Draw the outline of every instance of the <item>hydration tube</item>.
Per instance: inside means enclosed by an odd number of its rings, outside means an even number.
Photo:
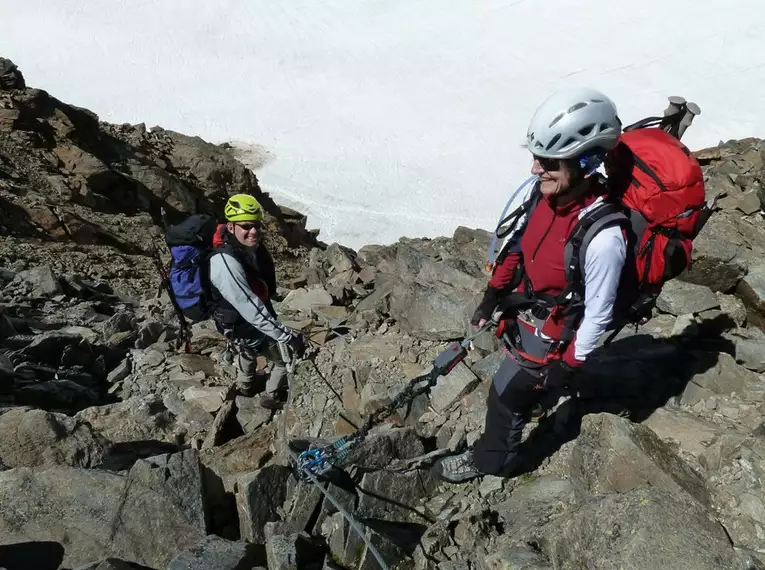
[[[513,202],[522,190],[523,190],[531,183],[537,181],[538,177],[537,175],[532,175],[519,186],[511,196],[507,202],[500,216],[489,247],[487,257],[487,271],[491,271],[491,267],[493,266],[495,259],[495,250],[498,238],[498,231],[506,215],[508,209]]]

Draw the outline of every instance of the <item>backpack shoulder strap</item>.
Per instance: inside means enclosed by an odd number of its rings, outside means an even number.
[[[622,206],[612,202],[606,202],[584,215],[573,229],[564,249],[565,268],[567,282],[581,292],[584,286],[586,252],[589,245],[596,235],[603,229],[616,225],[629,226],[630,220]]]

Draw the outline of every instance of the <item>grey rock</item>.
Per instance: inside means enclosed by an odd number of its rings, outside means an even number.
[[[549,561],[537,551],[533,550],[529,547],[519,546],[506,546],[501,548],[484,559],[479,567],[482,570],[553,570],[553,567]]]
[[[423,454],[426,449],[413,428],[409,427],[399,428],[392,428],[384,426],[378,430],[374,431],[364,440],[362,444],[352,451],[346,461],[351,464],[357,464],[369,469],[374,468],[382,468],[390,466],[393,461],[414,458]]]
[[[430,396],[432,408],[437,412],[441,413],[447,410],[458,400],[463,396],[467,394],[481,381],[462,361],[445,376],[439,377],[437,384],[432,388]]]
[[[324,252],[324,256],[335,274],[350,270],[358,270],[359,266],[355,259],[356,255],[350,250],[336,243],[332,243]]]
[[[17,404],[57,410],[78,410],[100,403],[100,397],[95,391],[65,378],[64,380],[47,381],[21,387],[16,389],[14,397]]]
[[[306,528],[318,504],[322,501],[324,497],[319,488],[311,483],[308,483],[291,478],[288,482],[287,503],[285,508],[289,513],[286,521],[292,532],[311,532],[312,529]]]
[[[154,395],[136,397],[114,404],[87,408],[74,415],[77,420],[86,422],[111,441],[117,443],[152,440],[170,443],[175,441],[176,418],[165,406],[160,398]]]
[[[505,537],[509,540],[522,540],[532,535],[548,521],[570,511],[578,505],[575,483],[568,479],[563,479],[555,475],[529,475],[520,480],[508,499],[495,504],[491,507],[497,512],[499,519],[503,523]]]
[[[197,450],[190,449],[179,453],[171,454],[165,454],[138,461],[130,471],[129,478],[131,482],[138,483],[171,501],[189,524],[194,528],[203,530],[207,529],[208,514],[204,500],[204,494],[201,464]]]
[[[33,341],[23,349],[19,355],[20,359],[49,364],[55,367],[61,365],[64,354],[68,353],[70,360],[74,356],[77,364],[84,364],[94,359],[92,348],[88,342],[78,335],[63,334],[57,331],[48,331],[42,334],[37,335]]]
[[[124,311],[116,313],[103,324],[103,333],[104,339],[109,339],[118,333],[125,332],[129,332],[134,330],[136,325],[136,317],[132,314]]]
[[[27,468],[18,468],[0,472],[0,501],[5,506],[0,513],[0,545],[33,540],[46,540],[58,542],[65,548],[64,567],[74,567],[109,556],[155,568],[163,568],[180,552],[194,545],[206,535],[206,529],[196,520],[188,520],[186,507],[191,497],[187,497],[180,504],[178,496],[162,484],[164,470],[158,470],[158,477],[148,485],[143,481],[152,478],[140,473],[124,475],[94,470],[83,470],[60,466],[36,473]]]
[[[749,272],[741,281],[738,286],[738,293],[749,310],[750,320],[761,327],[765,322],[765,263],[751,266]]]
[[[503,351],[497,351],[488,355],[476,362],[470,365],[470,368],[475,375],[477,375],[482,382],[490,382],[507,356]]]
[[[251,433],[255,431],[269,420],[271,416],[271,411],[261,407],[256,399],[247,397],[238,396],[235,398],[236,408],[236,418],[245,434]]]
[[[253,433],[244,435],[212,449],[202,451],[201,458],[206,468],[220,480],[225,491],[229,493],[236,493],[240,487],[239,482],[242,475],[249,475],[263,467],[273,454],[270,448],[275,434],[275,430],[272,424],[263,427]]]
[[[218,411],[211,428],[206,437],[202,445],[202,449],[210,449],[219,445],[224,442],[225,435],[228,425],[234,417],[234,402],[230,400],[225,400]]]
[[[393,273],[395,270],[395,266],[398,244],[394,244],[389,246],[373,245],[366,245],[358,250],[358,258],[363,264],[377,268],[377,270],[383,273]]]
[[[263,528],[267,522],[278,520],[277,510],[284,502],[286,495],[287,480],[290,475],[290,469],[276,465],[270,465],[256,472],[241,476],[237,482],[236,495],[236,501],[242,537],[249,541],[263,544],[265,540]]]
[[[130,359],[126,358],[121,361],[117,366],[108,373],[107,378],[107,382],[110,384],[115,384],[123,380],[131,373],[132,369],[132,363]]]
[[[286,570],[298,570],[298,556],[296,544],[297,534],[286,534],[286,529],[283,529],[280,524],[269,522],[264,525],[263,532],[266,538],[265,542],[267,559],[269,568],[276,568]]]
[[[66,465],[86,468],[99,466],[106,455],[108,443],[87,424],[67,416],[24,407],[12,409],[0,415],[0,462],[8,468],[22,467],[45,468],[57,465]]]
[[[703,505],[710,505],[710,494],[703,477],[697,473],[649,428],[640,424],[634,424],[624,418],[608,414],[586,415],[582,422],[581,432],[574,445],[571,457],[571,475],[584,483],[595,494],[613,491],[623,492],[640,487],[664,488],[676,492],[687,492]]]
[[[91,343],[97,343],[100,337],[98,333],[87,327],[75,326],[69,326],[69,327],[62,328],[60,332],[67,335],[75,335],[80,337]]]
[[[350,317],[350,322],[356,325],[365,324],[371,326],[376,326],[380,324],[385,316],[387,316],[390,310],[390,303],[389,298],[392,293],[397,280],[392,278],[385,279],[376,279],[375,288],[373,292],[359,301]]]
[[[168,391],[163,395],[162,400],[163,405],[176,417],[176,421],[188,427],[189,433],[193,433],[206,432],[210,430],[214,419],[211,413],[202,408],[198,403],[191,401],[184,401],[174,392]]]
[[[310,313],[312,308],[316,306],[327,306],[332,305],[333,300],[331,295],[320,285],[306,287],[290,291],[284,299],[283,304],[293,310],[305,313]]]
[[[688,495],[660,488],[640,488],[594,498],[576,511],[551,523],[544,531],[544,545],[554,568],[578,568],[640,570],[651,568],[672,568],[678,570],[716,570],[741,567],[737,555],[722,528],[706,509]]]
[[[255,557],[251,547],[245,541],[230,541],[211,534],[206,537],[187,551],[180,554],[172,560],[167,570],[251,570],[255,563]]]
[[[62,293],[62,289],[60,283],[49,266],[41,266],[19,272],[14,278],[13,283],[26,283],[30,288],[32,297],[50,297]]]
[[[156,321],[152,321],[142,325],[138,330],[138,338],[136,342],[136,348],[145,348],[157,342],[165,328],[165,325]]]
[[[441,284],[437,286],[418,283],[407,283],[399,282],[394,286],[390,299],[390,313],[397,321],[402,330],[418,338],[430,340],[452,340],[462,338],[469,319],[469,308],[475,300],[476,295],[468,291],[457,289],[449,285]]]
[[[0,340],[16,335],[18,331],[16,329],[13,323],[9,317],[7,317],[0,309]]]
[[[102,561],[97,562],[76,568],[75,570],[145,570],[145,567],[143,566],[115,558],[107,558]]]
[[[223,386],[190,386],[183,391],[182,396],[185,403],[197,405],[205,411],[211,413],[218,412],[224,402],[226,390]]]
[[[398,244],[396,260],[396,273],[407,282],[418,282],[435,286],[444,285],[457,289],[465,290],[475,294],[482,293],[485,287],[485,279],[474,274],[468,273],[464,264],[460,259],[448,258],[439,260],[435,257],[441,257],[439,253],[432,251],[428,253],[427,248],[418,248],[414,242],[407,244]]]
[[[657,308],[665,312],[678,316],[686,314],[698,313],[706,310],[718,307],[719,303],[717,297],[712,290],[705,286],[685,282],[678,280],[670,280],[664,286],[662,292],[659,296],[656,304]]]
[[[376,471],[364,474],[359,488],[360,498],[356,511],[359,516],[364,517],[383,519],[389,522],[405,522],[410,521],[422,523],[426,520],[415,506],[419,499],[428,495],[436,488],[437,480],[429,473],[424,473],[416,471],[402,473],[386,471]]]
[[[713,215],[693,242],[693,263],[691,268],[686,270],[680,277],[683,281],[707,286],[714,291],[728,292],[732,290],[747,272],[748,263],[741,255],[746,243],[735,230],[736,218],[726,213]]]
[[[733,337],[733,341],[735,346],[735,362],[754,372],[761,373],[765,372],[765,341],[737,337]]]
[[[11,89],[23,89],[26,87],[24,78],[21,72],[16,65],[9,59],[0,57],[0,90]]]
[[[737,326],[743,326],[746,321],[747,315],[746,307],[742,300],[733,295],[728,295],[718,292],[717,295],[720,306],[720,310],[725,314],[731,317]]]
[[[735,393],[742,394],[750,386],[758,386],[761,382],[758,376],[737,363],[733,357],[726,353],[721,353],[714,355],[708,353],[699,357],[699,362],[696,366],[703,371],[694,374],[691,380],[686,387],[681,397],[681,403],[687,405],[693,405],[713,395],[729,395]],[[713,366],[708,366],[713,359]]]

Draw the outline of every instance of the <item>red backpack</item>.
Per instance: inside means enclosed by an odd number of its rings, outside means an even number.
[[[707,204],[702,169],[692,153],[678,138],[676,130],[668,127],[668,117],[663,117],[661,126],[651,124],[656,118],[647,119],[625,128],[616,147],[607,154],[605,162],[610,199],[606,204],[583,216],[573,231],[566,248],[567,278],[571,288],[583,296],[584,253],[590,241],[604,227],[616,224],[622,225],[628,240],[628,253],[617,298],[612,328],[617,328],[608,341],[626,324],[640,322],[648,318],[665,283],[681,274],[691,263],[693,241],[712,213],[713,203]]]
[[[511,294],[499,305],[503,310],[536,302],[567,307],[557,350],[562,350],[572,340],[584,314],[584,279],[586,250],[592,239],[604,228],[618,225],[622,227],[628,242],[628,254],[623,271],[610,328],[614,331],[606,341],[610,342],[626,324],[638,324],[648,319],[664,284],[682,273],[691,264],[692,242],[712,213],[714,202],[705,203],[705,191],[702,170],[698,162],[680,138],[694,116],[700,113],[698,107],[679,98],[671,98],[670,102],[676,104],[676,112],[660,117],[651,117],[624,128],[618,145],[606,155],[605,164],[609,194],[604,203],[582,216],[568,238],[565,249],[566,289],[554,297],[546,299],[525,293]],[[521,217],[529,218],[540,197],[536,189],[524,204],[500,222],[494,236],[503,237],[513,232]],[[501,232],[499,228],[508,222],[510,226]],[[510,249],[507,243],[500,256]],[[515,235],[522,235],[522,228]]]

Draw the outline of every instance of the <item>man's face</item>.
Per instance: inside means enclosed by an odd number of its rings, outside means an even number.
[[[228,222],[227,227],[228,231],[235,236],[238,241],[245,247],[256,247],[259,242],[259,236],[262,229],[262,222],[259,221],[255,222]]]

